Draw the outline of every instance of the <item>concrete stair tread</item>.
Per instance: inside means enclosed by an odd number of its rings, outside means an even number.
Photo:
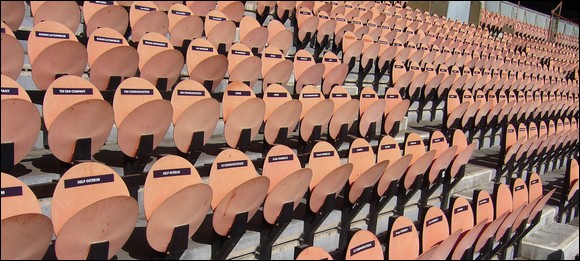
[[[579,232],[577,227],[572,225],[557,223],[549,224],[539,229],[534,233],[532,233],[523,238],[521,249],[521,256],[531,259],[551,259],[556,257],[559,255],[558,251],[563,251],[564,259],[568,260],[573,259],[578,254],[579,246]]]

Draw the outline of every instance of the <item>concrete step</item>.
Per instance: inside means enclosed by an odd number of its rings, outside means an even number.
[[[551,260],[555,259],[568,260],[574,259],[579,254],[579,239],[580,237],[578,227],[566,224],[555,223],[544,226],[535,232],[528,235],[522,240],[522,244],[520,252],[521,256],[525,258],[537,260]]]

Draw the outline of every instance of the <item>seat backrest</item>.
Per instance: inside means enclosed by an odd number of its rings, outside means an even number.
[[[346,253],[345,260],[384,260],[384,256],[381,244],[377,238],[372,232],[365,230],[360,230],[354,234],[349,243]]]
[[[329,143],[324,141],[320,141],[315,144],[309,157],[308,167],[313,171],[313,177],[310,184],[310,188],[311,190],[327,175],[332,171],[342,165],[337,152],[335,148]]]
[[[187,57],[186,61],[187,69],[189,73],[190,79],[203,83],[207,80],[213,81],[211,88],[213,92],[221,82],[224,77],[228,67],[228,60],[225,56],[218,54],[216,47],[208,40],[201,38],[193,40],[187,52]]]
[[[529,174],[527,181],[527,185],[529,194],[528,198],[529,202],[532,202],[539,198],[543,197],[543,186],[541,178],[537,173],[534,172]]]
[[[267,177],[270,179],[270,183],[269,192],[270,192],[285,178],[289,175],[301,169],[301,164],[297,156],[292,149],[284,145],[276,145],[269,150],[264,162],[264,165],[262,171],[262,175]]]
[[[4,248],[2,252],[2,259],[16,259],[20,258],[41,259],[45,254],[50,245],[53,234],[53,228],[51,220],[42,214],[40,205],[36,197],[32,191],[27,185],[17,178],[5,173],[1,173],[1,194],[2,192],[1,203],[2,207],[1,212],[2,227],[3,233],[10,233],[10,237],[3,238],[2,241]]]
[[[388,256],[388,260],[410,260],[418,258],[420,248],[418,232],[413,222],[409,218],[402,216],[390,217],[390,226],[387,249]]]
[[[193,80],[185,80],[178,83],[172,94],[171,101],[173,112],[172,121],[174,125],[174,140],[177,148],[183,152],[188,152],[195,132],[204,131],[203,145],[210,139],[219,121],[220,107],[219,102],[212,98],[208,91],[199,83]]]
[[[310,246],[302,251],[296,258],[295,260],[333,260],[333,259],[327,251],[319,247],[314,246]]]
[[[450,233],[452,234],[456,232],[461,230],[465,233],[474,227],[474,215],[472,210],[471,205],[465,198],[461,197],[454,197],[453,200],[449,215],[450,215]]]
[[[240,81],[248,83],[250,87],[253,87],[260,75],[260,71],[262,64],[260,58],[253,55],[249,47],[242,43],[236,43],[231,46],[228,52],[228,73],[230,82],[235,81]]]
[[[505,135],[504,148],[506,152],[511,146],[515,144],[518,139],[517,134],[517,133],[514,126],[512,124],[508,124],[506,128]]]
[[[375,156],[373,151],[369,143],[365,140],[361,138],[357,138],[352,142],[350,147],[349,154],[348,162],[353,164],[353,170],[349,179],[349,181],[351,184],[363,173],[372,167],[375,163]]]
[[[579,165],[576,159],[571,159],[570,161],[569,159],[566,169],[566,175],[568,180],[563,181],[566,182],[569,184],[569,187],[572,187],[574,181],[579,179],[579,175],[580,169]]]
[[[513,209],[513,199],[512,194],[510,188],[506,184],[500,183],[496,183],[494,189],[493,197],[494,201],[495,209],[495,217],[499,217],[506,213],[510,213]]]
[[[207,16],[207,15],[211,10],[215,10],[216,8],[216,2],[218,1],[186,1],[186,5],[192,10],[195,15],[203,17]]]
[[[0,98],[2,101],[2,115],[1,119],[2,133],[2,143],[13,143],[14,147],[13,152],[13,163],[16,164],[26,157],[33,147],[38,137],[41,121],[40,114],[36,106],[32,104],[31,100],[28,94],[20,84],[11,78],[2,74],[1,77],[1,91]]]
[[[236,22],[240,22],[240,21],[244,15],[244,3],[240,1],[217,1],[217,10],[224,13],[228,18],[228,19],[232,20]]]
[[[58,258],[85,258],[92,242],[109,241],[108,259],[114,256],[123,246],[133,230],[137,220],[138,208],[137,201],[130,197],[129,192],[124,182],[118,174],[111,168],[102,164],[94,162],[86,162],[72,166],[59,180],[53,193],[51,215],[57,240],[55,251]],[[109,223],[102,222],[104,218],[109,218]],[[88,211],[94,207],[101,211]],[[101,233],[96,233],[91,229],[96,229]],[[76,237],[83,234],[82,240]],[[100,205],[108,202],[107,206]]]
[[[266,105],[266,112],[264,116],[264,121],[266,121],[272,113],[280,106],[288,101],[292,100],[292,98],[287,90],[282,85],[276,84],[271,84],[268,88],[264,93],[263,99]]]
[[[113,107],[115,114],[115,122],[117,126],[120,126],[124,119],[134,110],[141,105],[150,101],[162,99],[160,92],[149,82],[141,78],[133,77],[122,82],[117,89],[113,101]],[[99,96],[101,92],[97,92]]]
[[[429,146],[429,150],[436,150],[436,153],[435,158],[437,158],[444,152],[449,148],[449,144],[448,144],[444,134],[439,131],[435,131],[431,133],[431,134]]]
[[[360,93],[360,104],[359,115],[363,115],[366,110],[375,102],[380,99],[376,93],[373,89],[374,88],[363,88]]]
[[[201,37],[204,29],[203,22],[199,15],[193,13],[193,11],[188,7],[179,3],[177,3],[172,5],[168,11],[168,16],[169,24],[168,28],[170,35],[170,39],[171,43],[175,46],[183,46],[184,40],[191,40],[196,39]]]
[[[129,15],[127,10],[114,1],[90,1],[83,4],[82,12],[87,27],[86,32],[89,37],[96,29],[106,27],[110,28],[124,35],[129,24]]]
[[[447,98],[446,104],[447,112],[446,110],[447,115],[450,115],[461,103],[459,96],[455,90],[449,90],[449,92]]]
[[[446,216],[440,208],[436,207],[430,207],[426,212],[422,222],[421,245],[422,253],[427,251],[444,240],[450,235],[449,228],[449,224]]]
[[[138,53],[134,48],[130,47],[128,43],[120,33],[113,29],[104,27],[96,29],[88,40],[87,45],[88,59],[88,63],[91,70],[90,81],[100,90],[105,90],[108,86],[109,80],[111,76],[120,76],[123,78],[134,76],[138,68],[139,62],[139,57]]]
[[[513,209],[516,209],[520,207],[520,206],[524,206],[528,204],[528,189],[526,184],[524,180],[520,178],[517,178],[513,180],[511,185],[512,189],[513,205]]]
[[[209,209],[212,195],[212,190],[207,184],[203,183],[197,171],[191,163],[185,159],[178,156],[168,155],[155,162],[149,171],[145,182],[143,198],[145,214],[148,221],[147,230],[147,238],[150,245],[158,251],[166,251],[172,235],[174,228],[185,223],[189,225],[189,231],[188,236],[192,236],[199,227],[205,218],[206,214]],[[172,220],[168,220],[167,216],[171,216]]]
[[[257,176],[256,170],[251,160],[244,153],[234,149],[227,149],[219,153],[214,162],[210,171],[210,175],[208,184],[211,186],[213,191],[212,206],[215,209],[223,198],[236,187],[249,180]]]
[[[1,38],[2,42],[1,51],[4,58],[1,60],[2,74],[10,77],[15,80],[20,76],[24,62],[24,49],[12,31],[5,23],[0,21]],[[3,14],[2,19],[5,18]]]
[[[234,111],[236,107],[248,100],[256,97],[253,91],[250,87],[243,83],[239,82],[232,82],[227,86],[223,99],[222,103],[223,111],[223,117],[224,121],[227,121],[230,114]]]
[[[225,44],[225,50],[228,51],[235,39],[236,31],[236,26],[233,20],[231,19],[225,14],[218,10],[213,10],[208,13],[204,24],[204,28],[206,37],[213,45],[217,47],[221,44]]]
[[[308,51],[304,50],[300,50],[295,54],[294,63],[294,71],[295,77],[296,79],[300,78],[303,73],[310,67],[316,64],[312,56]]]
[[[267,26],[268,32],[268,46],[278,48],[285,55],[287,54],[289,49],[292,44],[292,32],[285,27],[280,21],[276,20],[272,20]]]
[[[52,124],[59,114],[71,106],[80,102],[92,99],[104,100],[101,94],[96,88],[96,87],[86,80],[76,76],[63,76],[53,82],[49,87],[43,101],[43,116],[45,124],[48,130],[50,130]]]
[[[349,93],[342,85],[337,85],[339,86],[335,86],[330,92],[330,96],[329,99],[333,101],[334,105],[334,112],[332,113],[336,113],[341,106],[352,100],[352,99]]]
[[[139,54],[139,61],[140,77],[145,79],[154,84],[156,84],[159,78],[167,78],[167,92],[172,87],[179,78],[184,62],[183,56],[179,51],[175,50],[173,46],[164,35],[154,32],[150,32],[141,37],[137,51]],[[160,63],[165,65],[161,68],[157,65]]]
[[[169,20],[166,13],[161,10],[153,1],[135,1],[131,6],[129,14],[129,23],[132,29],[131,35],[134,42],[141,40],[141,37],[147,33],[154,32],[164,35],[168,34]]]
[[[55,73],[65,73],[71,75],[81,76],[84,72],[87,62],[87,54],[86,49],[83,45],[79,43],[73,32],[65,26],[57,22],[51,21],[45,21],[37,24],[33,28],[28,39],[28,53],[31,65],[33,66],[34,82],[37,88],[45,91],[55,78]],[[49,58],[53,55],[61,55],[61,60],[56,61]],[[38,57],[43,57],[38,64],[36,61]]]
[[[208,182],[213,191],[213,196],[211,205],[214,212],[213,221],[213,225],[215,232],[222,236],[226,236],[234,222],[236,216],[240,213],[247,212],[248,214],[246,222],[251,219],[262,204],[267,194],[270,180],[266,177],[258,176],[252,162],[243,152],[233,149],[227,149],[219,153],[212,165]]]
[[[473,200],[474,198],[474,205],[475,223],[479,224],[481,222],[486,219],[488,223],[492,222],[494,219],[494,204],[491,195],[487,191],[483,190],[475,190]]]
[[[6,1],[1,3],[1,20],[8,25],[9,28],[13,31],[18,30],[24,19],[25,13],[25,3],[19,2]]]
[[[415,162],[426,153],[425,147],[422,138],[416,133],[409,133],[405,140],[404,155],[413,155],[413,159],[411,161],[411,165]]]
[[[292,61],[286,60],[284,56],[281,51],[277,48],[270,46],[263,50],[261,59],[262,63],[262,67],[261,71],[262,75],[265,80],[263,90],[266,90],[269,84],[276,83],[284,85],[288,82],[293,70],[293,65]]]
[[[322,101],[326,99],[324,97],[318,88],[313,85],[308,85],[303,88],[303,89],[300,94],[299,99],[302,104],[302,109],[301,118],[303,118],[309,110]]]
[[[31,16],[33,17],[33,22],[34,26],[44,21],[53,21],[62,24],[74,32],[78,29],[80,21],[80,14],[81,12],[78,3],[74,2],[59,1],[55,2],[51,1],[35,1],[30,3]]]
[[[386,91],[385,96],[385,109],[384,114],[387,115],[397,107],[401,103],[402,99],[399,93],[396,89],[392,88],[388,88]]]

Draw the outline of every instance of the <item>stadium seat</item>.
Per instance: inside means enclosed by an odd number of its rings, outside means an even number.
[[[53,155],[61,161],[68,163],[89,160],[105,143],[112,129],[114,117],[111,105],[105,101],[95,86],[88,81],[77,76],[70,75],[61,77],[53,82],[49,87],[43,100],[43,115],[44,123],[48,132],[48,144]]]
[[[145,214],[147,221],[147,228],[146,232],[148,244],[155,250],[164,253],[172,253],[184,249],[172,249],[172,243],[187,242],[199,228],[211,206],[212,190],[210,186],[202,182],[201,178],[192,164],[179,156],[169,155],[158,159],[148,172],[144,187],[143,201]],[[181,237],[178,231],[184,231]]]
[[[177,85],[172,93],[171,102],[173,109],[173,114],[172,121],[174,126],[173,137],[176,146],[179,151],[186,154],[189,161],[194,162],[201,153],[204,145],[209,141],[217,126],[220,114],[220,105],[218,101],[212,98],[209,92],[198,82],[191,80],[184,80]]]
[[[117,88],[124,79],[135,76],[139,65],[139,54],[134,48],[130,46],[120,33],[110,28],[97,28],[89,38],[87,43],[88,63],[90,70],[90,81],[98,90],[112,90]]]
[[[158,8],[154,2],[150,1],[134,1],[129,12],[129,20],[132,31],[131,32],[131,40],[134,42],[139,42],[144,35],[154,32],[162,35],[163,36],[167,35],[169,26],[169,20],[167,14]]]
[[[73,32],[63,25],[57,22],[51,21],[44,21],[35,25],[30,34],[28,41],[28,54],[30,62],[32,66],[32,78],[37,88],[41,90],[46,90],[51,83],[57,78],[63,75],[69,75],[82,76],[85,70],[87,63],[87,50],[77,39]],[[58,56],[58,60],[53,58]]]
[[[223,119],[225,124],[224,129],[224,135],[227,145],[231,147],[243,150],[247,149],[251,141],[256,137],[263,122],[265,111],[265,104],[263,100],[256,97],[251,88],[245,84],[240,82],[232,82],[227,87],[224,93],[222,104],[222,109]]]
[[[52,199],[51,217],[56,235],[55,248],[56,256],[60,259],[89,259],[93,258],[110,259],[117,253],[129,238],[135,227],[138,215],[138,205],[136,200],[129,196],[128,190],[124,182],[118,174],[111,168],[102,164],[93,162],[85,162],[72,167],[63,175],[57,184]],[[104,250],[100,251],[91,250],[96,248]]]
[[[6,153],[2,160],[2,171],[10,172],[11,168],[25,158],[32,149],[37,139],[40,132],[40,125],[41,121],[39,111],[31,102],[30,98],[23,88],[15,81],[7,76],[1,75],[1,100],[2,114],[1,118],[2,134],[1,138],[2,142],[2,154]]]
[[[187,54],[186,64],[190,79],[201,83],[210,92],[215,92],[216,89],[223,80],[228,68],[228,59],[223,55],[218,53],[216,48],[212,43],[207,40],[202,38],[199,38],[192,41],[188,49]]]
[[[258,176],[253,164],[250,160],[244,153],[234,149],[227,149],[219,153],[211,167],[209,183],[213,191],[213,195],[211,203],[211,207],[213,211],[212,223],[215,233],[212,242],[212,259],[225,259],[230,253],[246,231],[246,224],[255,214],[264,201],[268,191],[270,183],[269,178],[262,176]]]
[[[119,34],[124,35],[129,25],[129,15],[126,9],[115,2],[85,1],[82,10],[86,28],[85,32],[87,36],[93,35],[96,30],[102,27],[110,28],[118,32]]]
[[[15,36],[11,29],[3,22],[0,22],[2,31],[0,35],[1,35],[2,45],[0,46],[1,50],[1,74],[7,76],[14,80],[17,80],[21,73],[23,68],[24,60],[24,50],[22,46]]]
[[[2,259],[41,259],[45,254],[50,245],[53,234],[53,230],[52,221],[46,216],[42,214],[40,205],[36,197],[31,189],[27,185],[17,178],[3,172],[1,173],[2,195],[1,201],[2,209],[1,215],[2,237]]]

